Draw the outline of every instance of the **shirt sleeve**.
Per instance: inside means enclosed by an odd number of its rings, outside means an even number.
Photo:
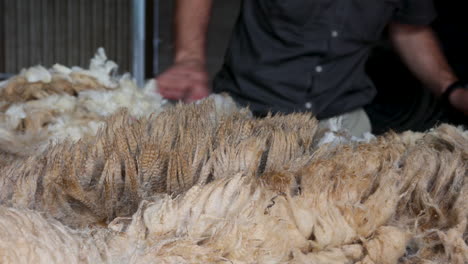
[[[402,3],[400,7],[397,11],[392,21],[404,24],[423,25],[427,25],[431,23],[436,18],[437,14],[434,4],[433,0],[402,0]]]

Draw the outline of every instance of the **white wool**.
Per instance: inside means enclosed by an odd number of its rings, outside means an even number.
[[[376,139],[375,135],[369,132],[365,132],[362,136],[363,137],[354,137],[353,135],[352,139],[353,141],[360,142],[365,142],[367,143],[371,141],[372,140]]]
[[[159,91],[157,83],[155,79],[149,79],[145,84],[142,90],[143,93],[146,94],[151,95],[149,94],[154,94]]]
[[[19,104],[15,104],[11,106],[10,106],[4,114],[4,118],[0,124],[0,128],[1,127],[7,130],[13,130],[17,128],[22,119],[24,119],[27,115],[25,111],[25,105]]]
[[[389,226],[381,226],[377,231],[374,238],[368,241],[364,242],[364,246],[369,254],[369,258],[373,260],[376,263],[386,264],[390,264],[397,263],[399,258],[400,258],[404,255],[409,238],[410,240],[410,235],[406,232],[395,227]]]
[[[374,139],[375,139],[375,135],[369,132],[364,133],[362,136],[358,137],[354,136],[350,136],[348,131],[343,126],[343,119],[342,115],[337,117],[331,118],[320,122],[321,128],[326,131],[320,140],[319,139],[318,146],[326,144],[330,144],[335,145],[344,144],[352,142],[369,142]]]
[[[315,263],[338,264],[342,264],[355,263],[355,261],[361,258],[363,254],[362,246],[358,245],[348,245],[341,248],[333,248],[315,253],[304,254],[299,250],[295,249],[291,254],[295,257],[289,264],[298,263]]]
[[[6,112],[5,113],[8,117],[16,119],[21,119],[26,117],[27,116],[24,109],[24,105],[20,105],[17,104],[10,106]]]
[[[320,140],[318,144],[318,146],[320,146],[326,144],[331,144],[335,145],[349,142],[349,139],[343,135],[342,134],[338,134],[338,132],[343,132],[342,125],[342,121],[343,117],[342,116],[338,116],[338,117],[331,118],[320,122],[320,126],[326,131],[322,138]]]
[[[109,91],[98,91],[91,90],[87,91],[79,92],[79,96],[78,98],[79,104],[83,106],[87,111],[96,113],[101,116],[108,116],[114,112],[118,109],[118,105],[113,99],[113,92]]]
[[[72,73],[73,71],[69,68],[63,65],[59,64],[54,64],[56,65],[53,65],[52,69],[56,71],[57,73],[61,73],[65,75],[68,75]]]
[[[236,104],[233,99],[226,94],[213,94],[209,97],[214,100],[216,108],[216,111],[219,112],[228,114],[232,114],[234,112],[238,110],[238,108]]]
[[[101,121],[90,121],[87,123],[89,128],[92,132],[92,134],[96,134],[100,128],[101,129],[105,124],[105,122]]]
[[[147,205],[145,210],[136,214],[143,214],[143,223],[149,236],[163,238],[169,236],[191,239],[193,246],[198,242],[210,237],[206,242],[219,252],[217,254],[229,253],[225,258],[250,263],[281,263],[292,247],[306,247],[310,244],[304,236],[299,232],[289,211],[289,200],[274,193],[264,192],[259,188],[252,192],[251,186],[242,175],[238,174],[231,179],[218,181],[202,188],[196,186],[191,189],[182,197],[173,200],[168,197],[162,198],[153,203]],[[132,225],[137,225],[139,221],[134,221]],[[152,242],[148,240],[150,248]]]
[[[0,207],[0,262],[3,263],[72,263],[104,263],[107,257],[101,245],[91,240],[90,234],[86,232],[76,232],[66,227],[54,220],[45,220],[39,213],[27,210],[18,210],[10,208]]]
[[[8,84],[9,80],[3,80],[5,81],[0,81],[0,90],[4,89],[2,88],[4,87]]]
[[[71,86],[80,82],[80,75],[87,75],[96,80],[98,86],[102,85],[102,87],[91,87],[85,90],[79,88],[77,96],[66,93],[51,93],[37,100],[32,100],[12,105],[0,116],[3,129],[10,130],[12,135],[19,132],[15,131],[22,120],[29,118],[27,124],[32,125],[37,129],[43,130],[44,134],[49,134],[51,142],[61,142],[67,138],[78,140],[85,135],[94,135],[102,125],[102,120],[122,109],[126,108],[131,116],[138,118],[160,113],[167,102],[156,90],[156,85],[154,80],[149,81],[144,89],[140,89],[130,74],[125,74],[121,76],[114,76],[115,71],[118,67],[116,63],[107,59],[104,49],[99,48],[91,62],[89,69],[83,69],[79,67],[68,67],[56,63],[49,71],[40,65],[22,71],[20,75],[26,77],[28,81],[55,82],[65,81]],[[87,85],[93,85],[93,81],[84,80]],[[33,121],[36,118],[45,118],[42,120]],[[0,104],[7,104],[8,102],[2,102],[0,97]],[[36,146],[37,143],[30,142]],[[43,142],[44,146],[48,142]]]
[[[142,96],[151,98],[153,100],[162,102],[161,103],[161,105],[163,105],[167,103],[167,99],[164,99],[160,94],[157,85],[157,81],[156,83],[155,79],[150,79],[150,80],[146,82],[146,83],[142,90]],[[121,79],[124,80],[124,78]]]
[[[9,130],[4,128],[3,125],[0,125],[0,138],[4,141],[13,141],[14,139],[14,135],[12,135],[12,134]]]
[[[52,124],[48,127],[48,131],[54,136],[50,139],[58,143],[68,138],[74,141],[77,141],[83,137],[83,135],[95,135],[100,128],[104,126],[105,123],[101,121],[91,121],[83,123],[78,123],[73,120],[73,116],[68,115],[64,115],[59,118]]]
[[[99,83],[108,88],[117,88],[118,84],[118,81],[113,75],[116,71],[118,69],[118,65],[114,61],[108,60],[104,50],[102,47],[97,50],[94,57],[91,60],[90,64],[89,69],[84,69],[80,67],[76,66],[69,68],[59,64],[54,65],[53,70],[57,71],[56,72],[68,75],[72,73],[78,73],[88,75],[96,79]]]
[[[148,84],[143,92],[139,90],[135,83],[128,75],[124,75],[119,82],[119,89],[108,91],[82,91],[79,95],[80,104],[84,106],[88,111],[97,113],[102,116],[108,116],[121,108],[127,108],[132,116],[139,117],[147,116],[150,114],[159,113],[166,101],[158,94],[154,90],[151,91]],[[155,82],[147,82],[150,84]]]
[[[56,112],[61,113],[71,112],[75,110],[77,101],[76,97],[65,94],[66,95],[52,95],[39,100],[30,101],[24,104],[27,109],[32,109],[51,110]]]
[[[52,79],[52,75],[51,74],[47,69],[40,65],[25,69],[23,69],[20,74],[21,75],[25,77],[26,77],[27,81],[31,83],[37,82],[50,83]]]
[[[319,146],[327,144],[331,144],[335,145],[347,143],[348,141],[348,139],[335,133],[336,132],[326,132],[319,142],[318,145]]]
[[[57,78],[58,77],[62,79],[66,80],[72,83],[73,83],[73,79],[69,76],[74,72],[71,69],[63,65],[59,64],[56,64],[52,66],[53,67],[49,70],[53,75],[53,76]]]
[[[96,72],[100,72],[103,74],[108,76],[111,72],[112,71],[119,67],[118,66],[115,62],[111,61],[108,60],[104,50],[101,46],[97,51],[95,55],[91,60],[90,66],[90,70]]]
[[[89,67],[89,71],[86,70],[82,72],[96,78],[100,83],[107,87],[115,88],[118,84],[112,78],[111,74],[117,70],[118,66],[115,62],[108,60],[104,50],[101,46],[98,50],[95,55],[92,59]]]
[[[137,93],[136,89],[135,92],[118,90],[119,91],[85,91],[80,93],[79,100],[80,104],[88,111],[96,113],[104,117],[114,113],[121,108],[127,108],[132,116],[139,117],[147,116],[147,115],[160,112],[162,105],[161,101],[157,99],[149,98]]]

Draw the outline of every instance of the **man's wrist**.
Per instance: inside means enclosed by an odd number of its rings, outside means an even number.
[[[443,103],[451,105],[453,105],[454,100],[457,98],[457,93],[460,93],[462,89],[463,90],[467,90],[468,88],[468,82],[460,80],[457,80],[448,86],[443,92],[440,97]]]
[[[204,55],[202,54],[198,54],[191,52],[177,52],[175,56],[175,63],[184,62],[192,62],[200,64],[204,66],[206,64],[206,60]]]

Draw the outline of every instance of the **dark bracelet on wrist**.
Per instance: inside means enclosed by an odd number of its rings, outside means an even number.
[[[468,89],[468,82],[460,80],[459,80],[457,81],[456,81],[450,85],[448,87],[441,95],[440,97],[441,101],[445,104],[450,105],[450,101],[449,98],[450,96],[455,90],[460,89]]]

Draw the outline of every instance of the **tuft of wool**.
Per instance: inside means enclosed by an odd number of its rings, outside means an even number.
[[[52,79],[52,76],[50,72],[42,66],[38,66],[32,67],[28,69],[24,69],[20,74],[26,77],[27,82],[32,83],[39,82],[46,83],[50,83]]]

